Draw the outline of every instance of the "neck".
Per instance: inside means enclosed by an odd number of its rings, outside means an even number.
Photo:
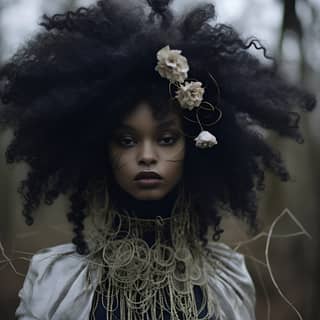
[[[174,189],[169,192],[166,196],[159,200],[140,200],[136,199],[118,187],[113,189],[113,193],[114,205],[117,210],[121,213],[128,213],[130,217],[135,217],[145,219],[152,219],[156,220],[157,217],[165,218],[169,218],[173,210],[174,205],[178,195],[178,189],[177,185]],[[142,234],[142,238],[151,246],[155,243],[155,231],[151,229],[152,230],[145,229]],[[169,236],[170,232],[167,224],[164,228],[164,232],[168,233],[167,236]]]
[[[177,186],[172,190],[165,196],[161,199],[157,200],[139,200],[133,197],[129,194],[118,187],[115,190],[113,198],[115,199],[115,207],[121,212],[126,211],[131,216],[135,216],[140,218],[149,219],[153,219],[159,216],[164,217],[162,218],[170,217],[178,194]]]

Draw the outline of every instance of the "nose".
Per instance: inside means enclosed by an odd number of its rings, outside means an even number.
[[[138,158],[138,164],[141,165],[147,165],[149,166],[156,163],[157,161],[157,153],[156,149],[149,140],[141,144],[141,147],[139,151]]]

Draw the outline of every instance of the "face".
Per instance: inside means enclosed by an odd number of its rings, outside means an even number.
[[[184,155],[185,153],[185,139],[182,130],[182,124],[179,115],[172,111],[163,120],[156,120],[153,115],[151,107],[146,102],[142,102],[126,117],[118,129],[116,130],[109,146],[109,154],[111,161],[114,178],[121,188],[135,198],[141,200],[158,200],[162,198],[176,186],[182,175]]]

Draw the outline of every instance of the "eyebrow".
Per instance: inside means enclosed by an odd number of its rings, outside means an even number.
[[[174,125],[177,125],[177,121],[174,119],[169,119],[167,120],[161,121],[161,122],[157,124],[156,128],[159,130],[171,127]],[[134,130],[137,130],[133,127],[127,124],[121,124],[118,129],[119,130],[124,129],[136,131]]]

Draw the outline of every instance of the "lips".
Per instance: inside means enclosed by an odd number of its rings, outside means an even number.
[[[150,180],[158,179],[158,180],[163,178],[160,175],[153,171],[141,171],[143,172],[139,172],[135,177],[134,180],[145,180],[152,179]]]

